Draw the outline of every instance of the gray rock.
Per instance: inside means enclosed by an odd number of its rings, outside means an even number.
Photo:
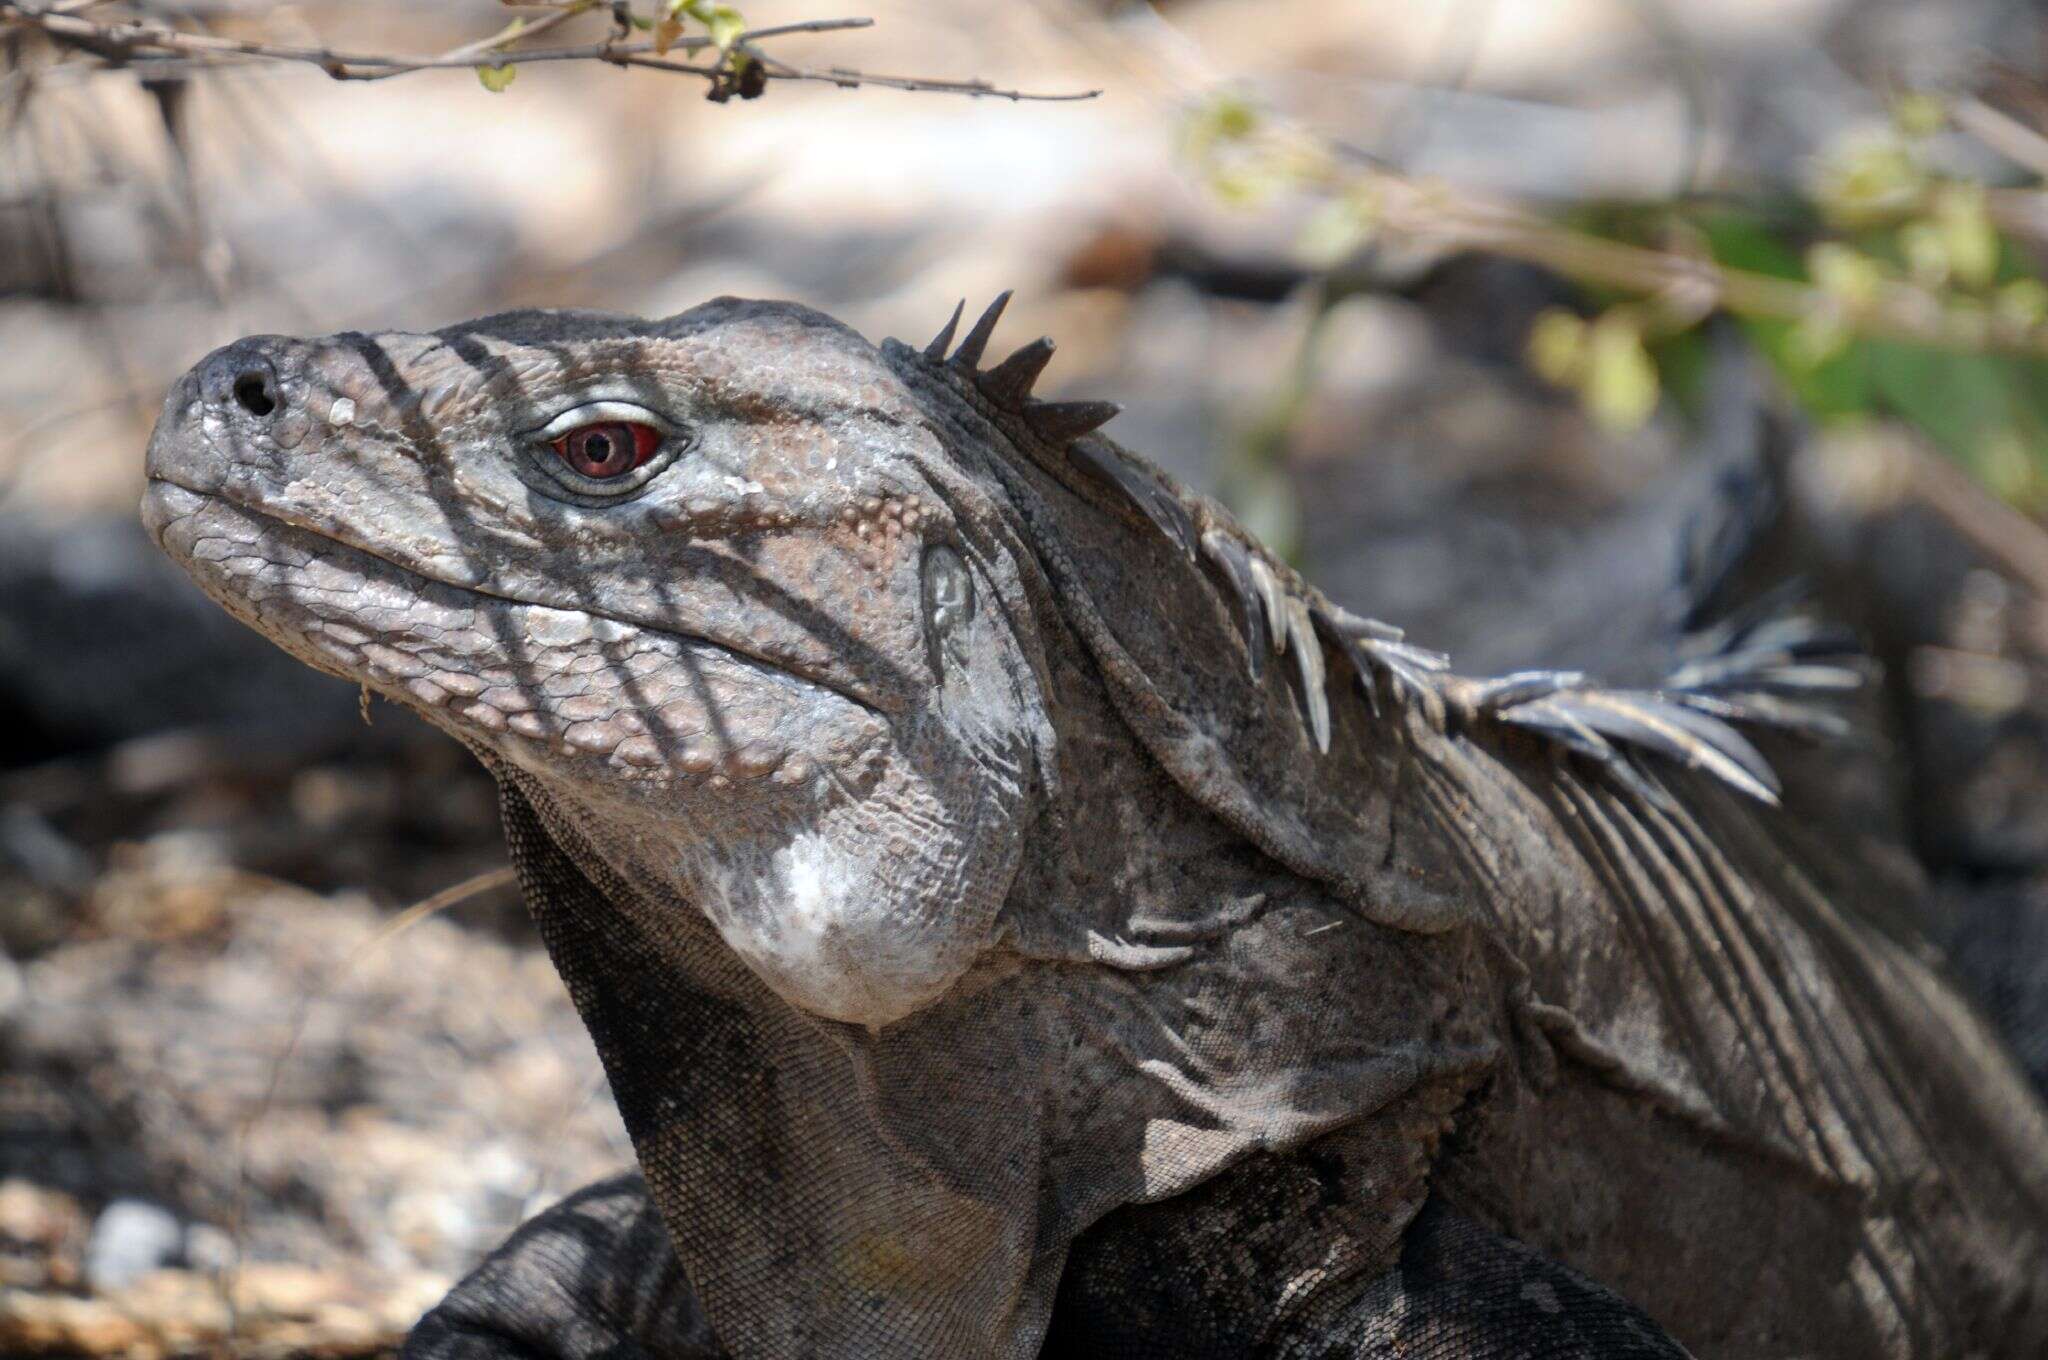
[[[184,1231],[176,1217],[162,1207],[137,1199],[120,1199],[108,1205],[95,1222],[87,1247],[84,1267],[87,1280],[95,1291],[103,1293],[121,1289],[153,1270],[177,1263],[183,1254]]]

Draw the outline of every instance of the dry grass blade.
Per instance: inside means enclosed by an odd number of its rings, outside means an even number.
[[[432,915],[516,882],[515,871],[508,865],[480,873],[429,896],[402,911],[351,956],[345,968],[367,953],[381,946]]]

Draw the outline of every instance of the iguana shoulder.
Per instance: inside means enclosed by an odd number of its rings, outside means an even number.
[[[1225,512],[1102,436],[1032,440],[1031,407],[1014,387],[940,355],[942,343],[914,360],[973,390],[976,407],[1030,456],[1017,498],[1040,503],[1059,598],[1117,685],[1120,707],[1182,786],[1293,867],[1352,894],[1372,920],[1424,930],[1477,923],[1509,960],[1516,1009],[1543,1058],[1771,1168],[1841,1227],[1839,1263],[1876,1338],[1893,1326],[1933,1346],[1957,1345],[1981,1328],[1984,1311],[2040,1309],[2010,1263],[2039,1256],[2048,1219],[2048,1126],[1995,1038],[1949,986],[1911,919],[1925,884],[1895,863],[1871,863],[1815,827],[1821,810],[1780,807],[1782,785],[1755,741],[1831,742],[1849,736],[1848,722],[1825,701],[1855,692],[1869,674],[1852,634],[1797,610],[1793,586],[1716,615],[1695,615],[1661,683],[1620,689],[1556,670],[1471,678],[1394,627],[1354,616],[1271,556]],[[1587,1169],[1545,1182],[1519,1165],[1502,1217],[1550,1244],[1627,1238],[1623,1220],[1576,1212]],[[1697,1288],[1697,1263],[1675,1254],[1633,1296],[1714,1298],[1706,1332],[1741,1330],[1742,1295]],[[1501,1148],[1592,1137],[1533,1096],[1520,1128],[1474,1142],[1471,1166],[1499,1162]],[[1646,1162],[1631,1193],[1706,1208],[1678,1176]],[[1599,1259],[1607,1279],[1635,1282],[1626,1249]],[[1705,543],[1705,572],[1725,576],[1732,564]],[[1426,884],[1418,894],[1395,890],[1403,869]],[[1942,1185],[1937,1203],[1913,1188]]]

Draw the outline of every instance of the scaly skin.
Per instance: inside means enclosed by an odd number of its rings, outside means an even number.
[[[1087,430],[1110,411],[1026,401],[1049,345],[980,368],[994,310],[958,346],[880,349],[800,306],[720,300],[660,323],[582,313],[511,313],[424,336],[253,337],[208,357],[171,393],[150,452],[145,516],[159,540],[221,604],[311,664],[362,682],[458,736],[497,774],[527,900],[605,1060],[669,1243],[630,1184],[567,1205],[520,1236],[422,1325],[415,1355],[706,1353],[706,1323],[733,1356],[1030,1356],[1050,1333],[1059,1354],[1630,1356],[1713,1355],[2034,1355],[2048,1336],[2042,1277],[2048,1150],[2041,1109],[1988,1036],[1877,907],[1914,888],[1801,836],[1759,754],[1725,722],[1805,723],[1765,694],[1775,666],[1822,648],[1812,632],[1727,640],[1722,679],[1657,694],[1606,692],[1567,675],[1475,682],[1324,600],[1228,519]],[[652,460],[609,479],[569,472],[563,432],[623,418],[647,427]]]

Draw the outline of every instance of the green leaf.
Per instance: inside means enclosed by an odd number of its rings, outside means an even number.
[[[1898,247],[1915,282],[1928,289],[1940,289],[1948,283],[1952,267],[1949,253],[1941,231],[1925,220],[1906,223],[1899,231],[1897,241]]]
[[[1305,223],[1296,241],[1297,251],[1312,268],[1332,269],[1354,254],[1370,239],[1377,224],[1378,204],[1376,195],[1363,186],[1325,202]]]
[[[1994,298],[1994,309],[2000,317],[2011,323],[2028,328],[2039,327],[2048,317],[2048,286],[2033,278],[2021,277],[2001,286]]]
[[[1585,373],[1587,365],[1587,324],[1582,318],[1564,308],[1550,308],[1541,313],[1532,324],[1525,348],[1527,358],[1533,370],[1547,381],[1560,386],[1577,386]]]
[[[1924,196],[1928,174],[1908,148],[1893,136],[1873,137],[1866,134],[1844,137],[1821,158],[1812,195],[1832,221],[1849,226],[1890,219],[1910,209]]]
[[[1994,432],[1979,445],[1970,461],[1981,479],[1997,495],[2010,503],[2025,504],[2038,500],[2042,471],[2037,450],[2030,450],[2027,442],[2017,429],[2008,428]]]
[[[1926,92],[1908,92],[1899,96],[1894,102],[1891,110],[1894,124],[1903,135],[1912,138],[1923,138],[1943,131],[1947,127],[1948,117],[1947,108],[1940,97]]]
[[[1855,344],[1830,355],[1812,326],[1774,318],[1740,318],[1744,330],[1771,361],[1802,406],[1818,418],[1836,418],[1868,410],[1871,398],[1866,354]],[[1788,279],[1804,279],[1800,253],[1756,213],[1721,212],[1699,222],[1717,262],[1747,271]]]
[[[1240,208],[1250,208],[1268,202],[1286,187],[1288,182],[1271,161],[1235,159],[1229,163],[1217,163],[1209,168],[1208,180],[1211,191],[1227,205]]]
[[[477,68],[477,76],[484,89],[493,93],[502,93],[508,88],[516,77],[517,67],[514,63],[495,66],[482,66]]]
[[[1589,331],[1586,368],[1582,389],[1582,400],[1589,415],[1600,424],[1614,430],[1627,431],[1640,428],[1655,411],[1659,393],[1658,374],[1644,346],[1641,329],[1634,317],[1617,308],[1595,321]]]
[[[1999,257],[1998,235],[1988,215],[1983,185],[1958,183],[1946,186],[1936,195],[1933,206],[1933,222],[1940,235],[1954,277],[1966,287],[1981,288],[1990,283],[1996,274]]]
[[[2004,362],[1995,356],[1963,354],[1899,342],[1873,340],[1868,342],[1876,403],[1906,417],[1952,455],[1965,456],[1982,445],[1992,431],[2010,424],[2013,407],[2012,376]]]
[[[746,30],[746,24],[739,11],[730,6],[718,5],[711,9],[707,24],[710,36],[721,52],[730,51],[733,45]]]
[[[1841,310],[1831,306],[1814,309],[1792,326],[1783,354],[1786,360],[1796,367],[1811,370],[1816,369],[1842,354],[1850,344],[1853,334]]]
[[[1201,159],[1213,153],[1217,147],[1243,141],[1257,131],[1260,120],[1258,110],[1240,94],[1233,91],[1220,91],[1189,112],[1182,134],[1183,151],[1193,159]]]
[[[1720,263],[1735,268],[1782,278],[1803,278],[1801,256],[1757,216],[1731,212],[1714,215],[1698,224],[1709,243],[1714,258]]]
[[[1807,256],[1808,272],[1816,285],[1838,303],[1852,312],[1863,310],[1875,302],[1882,283],[1882,273],[1876,261],[1840,242],[1823,242],[1811,247]]]

